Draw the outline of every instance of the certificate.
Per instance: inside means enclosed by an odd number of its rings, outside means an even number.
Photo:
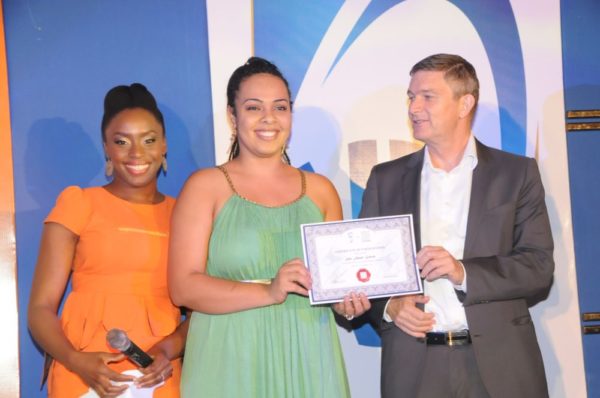
[[[344,296],[352,292],[363,293],[371,298],[423,293],[423,288],[417,265],[412,215],[403,215],[352,220],[306,224],[301,225],[301,231],[305,263],[309,270],[312,278],[312,288],[309,293],[311,305],[343,301]]]

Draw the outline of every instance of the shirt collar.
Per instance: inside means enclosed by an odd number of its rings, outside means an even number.
[[[476,147],[476,142],[473,134],[471,134],[461,160],[461,164],[464,163],[472,170],[476,167],[478,163],[478,159]]]
[[[476,148],[476,142],[474,137],[472,133],[471,133],[464,151],[463,156],[457,167],[468,167],[471,171],[477,166],[478,160]],[[432,170],[436,168],[432,165],[428,149],[426,146],[424,157],[424,165]]]

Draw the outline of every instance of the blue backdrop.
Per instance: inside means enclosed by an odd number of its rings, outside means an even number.
[[[580,312],[600,312],[600,296],[598,292],[600,247],[598,243],[600,236],[600,180],[597,175],[600,168],[600,133],[596,131],[567,132],[568,154],[575,255],[577,263],[577,278]],[[597,19],[600,14],[600,3],[592,0],[562,0],[561,5],[561,23],[563,35],[563,66],[565,105],[566,110],[600,109],[600,47],[596,44],[600,35],[600,26]],[[593,334],[582,336],[583,343],[588,397],[600,397],[600,359],[598,355],[600,348],[600,336]],[[599,321],[591,324],[600,325]],[[585,120],[569,120],[575,122]]]
[[[46,392],[38,390],[43,358],[27,331],[26,309],[43,220],[63,187],[74,184],[84,186],[105,184],[100,128],[103,95],[113,85],[143,82],[154,93],[165,116],[169,149],[169,173],[158,182],[163,193],[176,195],[187,177],[194,169],[214,165],[212,118],[205,1],[181,0],[175,4],[154,0],[83,2],[56,0],[52,2],[3,0],[8,65],[15,181],[21,376],[21,397],[42,397]],[[269,25],[255,30],[256,53],[275,60],[290,77],[292,92],[297,93],[305,70],[327,25],[342,4],[343,0],[282,2],[255,0],[255,20],[270,20]],[[588,297],[598,298],[595,285],[597,268],[598,208],[597,149],[600,142],[597,132],[568,134],[576,254],[579,270],[586,270],[579,279],[580,290]],[[598,73],[599,47],[594,45],[599,29],[594,20],[600,11],[598,3],[590,0],[561,0],[566,109],[599,108],[600,88]],[[488,55],[497,60],[510,56],[510,63],[495,62],[494,78],[500,80],[511,75],[519,81],[523,80],[521,48],[507,48],[507,44],[520,42],[509,2],[472,2],[453,0],[476,23],[487,49],[492,42],[502,51]],[[514,92],[499,92],[500,105],[513,115],[515,126],[505,129],[511,121],[502,115],[503,129],[517,131],[516,135],[502,134],[502,148],[522,154],[525,143],[524,127],[526,94],[520,84]],[[599,390],[597,373],[600,366],[589,362],[598,346],[597,338],[589,335],[584,341],[590,392]],[[374,0],[349,39],[349,44],[374,17],[400,0]],[[294,29],[289,29],[290,19],[280,18],[289,14],[313,16],[323,24],[307,29],[306,19],[294,19]],[[496,24],[487,24],[489,13],[509,22],[498,35]],[[597,311],[597,303],[581,296],[582,311]],[[289,34],[303,28],[303,35]]]
[[[206,24],[205,1],[181,0],[175,8],[170,2],[148,0],[85,2],[58,0],[52,2],[36,1],[3,1],[7,51],[15,179],[21,379],[21,397],[46,396],[39,387],[43,358],[27,331],[26,311],[43,219],[54,204],[55,198],[64,187],[74,184],[84,186],[105,184],[100,129],[103,96],[114,85],[142,82],[154,93],[165,117],[168,143],[169,173],[159,181],[161,191],[175,196],[187,177],[194,169],[214,165],[214,151]]]

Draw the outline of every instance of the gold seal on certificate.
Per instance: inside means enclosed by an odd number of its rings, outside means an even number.
[[[423,293],[423,288],[417,265],[412,214],[342,221],[302,224],[301,229],[305,263],[311,273],[312,285],[309,296],[311,304],[322,304],[342,301],[345,296],[352,292],[363,293],[372,298]]]

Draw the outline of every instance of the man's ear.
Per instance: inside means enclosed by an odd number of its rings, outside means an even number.
[[[460,111],[459,115],[462,119],[470,115],[473,108],[474,108],[475,104],[475,99],[473,95],[471,94],[464,94],[460,99]]]

